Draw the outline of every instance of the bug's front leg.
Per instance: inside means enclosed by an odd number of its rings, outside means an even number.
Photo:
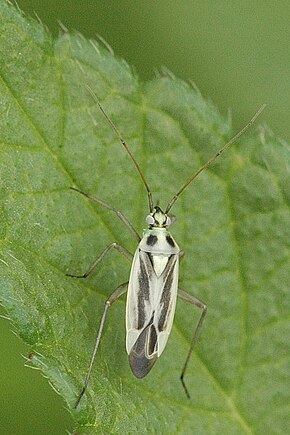
[[[95,261],[83,275],[79,275],[67,274],[65,275],[74,278],[84,278],[88,277],[102,260],[112,249],[115,249],[122,254],[129,260],[132,261],[133,257],[133,255],[125,248],[118,244],[114,242],[113,242],[105,248],[98,258]]]
[[[200,334],[201,329],[207,310],[207,305],[189,293],[181,289],[178,289],[178,296],[182,299],[202,309],[202,312],[195,330],[186,359],[181,373],[180,378],[181,381],[186,394],[189,399],[190,395],[184,381],[185,372],[186,372],[189,361],[190,358],[194,347],[197,341]]]
[[[127,282],[117,287],[117,288],[106,301],[105,306],[100,325],[93,353],[91,359],[90,363],[84,383],[84,385],[75,405],[75,409],[77,407],[86,390],[92,370],[95,359],[99,346],[107,314],[108,310],[112,304],[124,294],[127,290],[128,286],[128,282]]]
[[[70,189],[79,193],[91,200],[99,204],[103,207],[109,210],[114,212],[119,219],[124,223],[131,232],[134,237],[140,242],[141,239],[139,235],[135,229],[122,212],[114,207],[106,203],[102,200],[98,198],[94,195],[89,194],[80,190],[79,189],[74,187],[70,187]]]

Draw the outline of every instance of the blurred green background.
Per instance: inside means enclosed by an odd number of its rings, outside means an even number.
[[[59,31],[58,19],[69,29],[76,29],[90,39],[99,34],[111,45],[116,54],[135,67],[136,72],[142,80],[149,80],[156,75],[154,71],[164,65],[178,77],[195,82],[205,98],[211,99],[226,117],[230,108],[235,129],[242,127],[264,101],[268,106],[263,116],[268,125],[278,137],[289,140],[290,62],[289,50],[290,46],[290,4],[288,0],[271,1],[267,0],[243,1],[186,0],[179,2],[168,0],[151,1],[113,0],[85,0],[77,2],[70,0],[18,0],[19,7],[30,15],[36,14],[56,37]],[[7,321],[0,319],[1,325],[0,346],[2,350],[0,364],[2,399],[0,414],[1,434],[63,434],[74,427],[61,398],[56,395],[39,372],[25,368],[20,353],[27,355],[30,350],[10,332],[11,327]]]

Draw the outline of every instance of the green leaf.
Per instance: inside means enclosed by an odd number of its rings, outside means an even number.
[[[163,75],[146,84],[140,83],[129,67],[95,41],[88,41],[78,34],[63,34],[56,42],[43,27],[2,1],[0,5],[0,169],[1,173],[0,246],[0,298],[20,336],[31,346],[31,363],[40,368],[64,398],[76,421],[78,433],[110,433],[285,434],[289,425],[289,363],[289,294],[288,290],[290,229],[289,220],[289,148],[264,128],[258,133],[249,133],[199,177],[173,207],[178,219],[171,232],[186,254],[181,266],[180,286],[208,303],[209,310],[200,339],[190,362],[186,379],[191,399],[186,398],[179,381],[179,376],[199,314],[198,310],[179,300],[174,327],[166,349],[150,374],[143,380],[136,380],[130,371],[125,350],[125,301],[118,301],[111,309],[87,392],[77,409],[72,409],[81,390],[93,348],[105,300],[118,285],[127,280],[130,264],[116,252],[111,253],[93,275],[80,282],[66,277],[65,273],[83,273],[109,243],[115,241],[134,252],[136,243],[116,216],[68,188],[72,185],[96,195],[123,211],[141,233],[148,212],[145,189],[131,161],[86,89],[86,84],[91,87],[130,145],[157,199],[164,205],[192,173],[233,135],[231,128],[212,105],[205,101],[197,90],[179,80]]]

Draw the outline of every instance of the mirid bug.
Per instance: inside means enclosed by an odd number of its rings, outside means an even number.
[[[149,213],[146,218],[148,229],[144,231],[142,239],[123,213],[96,197],[71,186],[71,189],[76,191],[115,213],[120,220],[126,225],[138,242],[134,256],[125,248],[116,243],[112,243],[104,249],[98,258],[83,275],[66,275],[75,278],[86,278],[112,249],[115,249],[129,259],[132,263],[129,281],[119,286],[106,301],[94,349],[82,390],[75,405],[77,407],[86,390],[100,342],[104,325],[109,307],[127,291],[126,316],[126,349],[129,356],[129,363],[134,376],[141,379],[147,375],[165,348],[173,323],[177,296],[201,309],[201,314],[190,345],[180,377],[183,387],[188,398],[190,397],[184,378],[192,351],[197,340],[207,311],[207,305],[197,298],[178,287],[178,278],[179,260],[183,253],[170,233],[168,229],[172,223],[172,219],[169,215],[170,210],[181,194],[197,176],[225,151],[230,146],[252,125],[266,106],[262,105],[246,126],[240,131],[197,171],[188,179],[171,199],[164,211],[158,205],[154,206],[151,191],[137,161],[116,126],[106,113],[92,90],[88,88],[104,116],[112,127],[135,166],[147,191],[149,206]]]

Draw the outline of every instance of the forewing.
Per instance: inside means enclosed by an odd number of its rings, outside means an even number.
[[[176,304],[178,285],[179,259],[179,255],[173,255],[169,257],[168,262],[163,272],[158,281],[160,292],[160,298],[159,298],[154,320],[157,328],[158,336],[158,356],[160,356],[166,345],[173,323]]]
[[[149,372],[153,365],[164,349],[173,323],[177,292],[178,280],[178,255],[171,255],[167,256],[151,254],[138,249],[135,254],[132,265],[127,298],[127,310],[126,315],[127,337],[126,345],[132,372],[138,377],[143,377]]]
[[[157,286],[157,278],[154,272],[149,254],[141,250],[137,249],[134,256],[132,264],[127,295],[126,319],[127,341],[126,345],[128,354],[142,331],[149,323],[152,315],[152,292]]]

